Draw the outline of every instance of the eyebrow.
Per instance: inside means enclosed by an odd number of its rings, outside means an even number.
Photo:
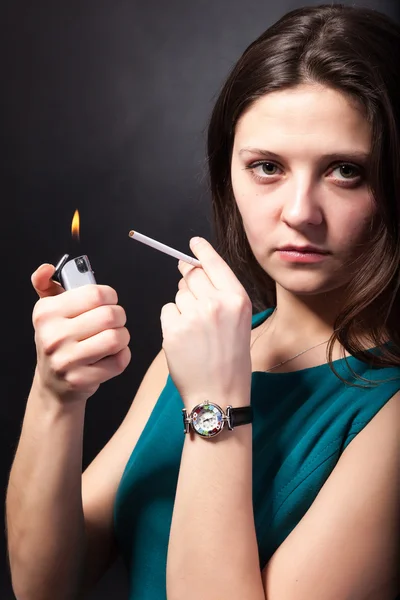
[[[364,162],[368,161],[370,157],[370,153],[362,151],[344,151],[342,152],[337,152],[324,154],[319,157],[323,160],[335,161],[336,160],[346,160]],[[243,147],[239,152],[240,156],[244,154],[249,153],[257,154],[263,156],[267,158],[273,158],[277,160],[282,160],[282,156],[271,151],[264,149],[255,148],[251,147]]]

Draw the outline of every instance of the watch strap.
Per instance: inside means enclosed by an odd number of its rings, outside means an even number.
[[[253,422],[253,408],[249,405],[250,406],[235,408],[230,408],[230,423],[232,428],[242,425],[249,424]]]

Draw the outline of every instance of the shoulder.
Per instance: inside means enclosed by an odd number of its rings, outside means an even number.
[[[398,567],[400,556],[400,510],[400,391],[393,395],[344,450],[337,464],[306,514],[274,554],[262,573],[268,600],[304,600],[315,596],[315,590],[319,589],[318,596],[328,600],[350,597],[355,600],[392,600],[400,590]]]

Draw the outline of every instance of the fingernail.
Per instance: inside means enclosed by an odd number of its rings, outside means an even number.
[[[201,238],[197,236],[192,238],[191,237],[190,244],[192,246],[193,246],[197,244],[201,241]]]

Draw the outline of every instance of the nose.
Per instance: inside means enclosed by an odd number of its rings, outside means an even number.
[[[319,203],[317,185],[309,178],[304,175],[292,180],[293,188],[285,190],[285,198],[282,209],[281,218],[289,227],[301,230],[310,226],[317,226],[322,224],[324,219],[321,203]]]

